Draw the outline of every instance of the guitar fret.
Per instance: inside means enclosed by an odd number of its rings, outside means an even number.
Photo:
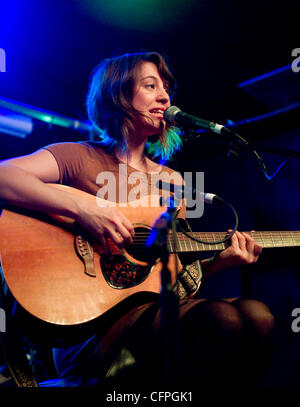
[[[174,251],[175,253],[176,249],[181,251],[182,252],[186,250],[184,248],[182,242],[183,238],[182,240],[178,235],[176,236],[175,237],[175,244]],[[173,233],[171,237],[172,243],[173,245],[174,243],[174,238]]]
[[[275,244],[276,247],[280,247],[284,246],[283,241],[280,235],[280,232],[278,237],[277,239],[275,234],[274,239],[276,243]],[[275,231],[274,233],[276,233]]]
[[[212,239],[209,240],[215,242],[216,238],[215,240],[215,234],[216,233],[212,234]],[[211,245],[211,249],[214,250],[215,250],[215,245]],[[206,235],[206,240],[208,240],[207,236]]]
[[[296,244],[294,240],[294,236],[292,236],[293,242],[294,242],[294,246],[296,246]]]
[[[286,244],[288,246],[292,245],[294,246],[296,245],[295,242],[294,238],[292,233],[290,233],[292,232],[288,233],[288,238],[285,238]]]
[[[222,233],[223,232],[217,232],[216,235],[216,241],[220,241],[224,239],[224,237]],[[222,244],[220,243],[216,243],[215,246],[215,250],[219,250],[222,249]]]
[[[216,238],[216,240],[214,241],[218,241],[222,240],[219,238],[220,232],[217,232],[215,236]],[[218,244],[216,242],[215,246],[215,250],[219,249],[218,248]]]
[[[193,242],[195,246],[197,251],[199,250],[199,246],[200,242],[194,241]]]
[[[199,242],[192,240],[191,241],[194,246],[196,251],[201,251],[201,245],[199,249]],[[199,239],[198,233],[196,233],[192,235],[194,236],[192,237],[196,237],[194,238]]]
[[[282,236],[281,232],[279,232],[280,237],[281,241],[281,243],[284,247],[285,245],[285,243]]]
[[[199,242],[195,242],[197,249],[198,250],[203,250],[203,244]],[[196,238],[201,240],[200,234],[198,232],[195,236]]]
[[[273,233],[272,232],[270,233],[271,239],[273,246],[275,245],[273,238]]]
[[[203,252],[204,248],[204,244],[200,242],[196,242],[196,243],[198,250],[202,250]],[[196,237],[198,239],[202,240],[201,234],[199,232]]]
[[[213,236],[213,239],[212,239],[214,243],[216,241],[215,236],[215,234],[211,235]],[[216,249],[216,245],[212,245],[212,247],[215,251]]]
[[[281,235],[286,244],[285,246],[295,246],[295,243],[292,232],[287,234],[288,237],[284,236],[284,238],[282,233]]]
[[[285,247],[291,246],[295,245],[294,244],[293,236],[291,232],[288,233],[287,236],[284,236],[284,235],[281,231],[280,234],[284,243],[285,243]]]
[[[220,232],[218,232],[217,235],[217,241],[225,240],[223,239],[227,236],[224,233]],[[216,244],[216,250],[220,250],[221,248],[221,250],[225,248],[225,243],[220,243]]]
[[[224,239],[224,238],[221,233],[222,232],[218,232],[217,235],[218,239],[217,237],[217,241],[220,241]],[[221,244],[219,243],[220,244],[216,244],[216,250],[218,250],[218,248],[219,248]]]
[[[282,244],[284,247],[291,246],[291,245],[294,246],[294,243],[292,235],[289,233],[288,232],[289,238],[284,237],[282,232],[280,231],[279,233],[281,238]]]
[[[261,244],[264,248],[265,244],[264,240],[262,236],[262,232],[256,232],[258,236],[257,237],[257,242],[258,240],[260,244]],[[254,238],[255,240],[255,235]]]
[[[184,239],[185,247],[186,251],[188,252],[187,244],[186,243],[187,239]],[[192,240],[190,239],[189,238],[190,244],[190,246],[192,246],[192,242],[191,244]]]

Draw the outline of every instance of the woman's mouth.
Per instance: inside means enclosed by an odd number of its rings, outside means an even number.
[[[155,116],[156,118],[163,119],[164,117],[164,110],[160,109],[152,109],[149,111],[151,115]]]

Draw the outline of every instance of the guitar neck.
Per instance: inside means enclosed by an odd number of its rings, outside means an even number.
[[[201,243],[191,239],[181,232],[177,233],[176,244],[173,240],[172,233],[168,239],[168,248],[171,253],[178,252],[187,252],[210,251],[219,251],[223,250],[230,245],[230,240],[224,243],[219,243],[226,237],[227,233],[225,232],[190,232],[189,235],[204,242],[209,242],[213,244]],[[246,232],[255,239],[256,242],[264,248],[296,247],[300,247],[300,231],[257,231],[253,232]]]

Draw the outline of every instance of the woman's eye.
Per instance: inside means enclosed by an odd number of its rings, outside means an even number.
[[[149,87],[153,89],[155,88],[155,84],[147,84],[146,87]]]

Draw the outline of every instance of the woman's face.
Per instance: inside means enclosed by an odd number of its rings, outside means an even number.
[[[143,116],[137,116],[137,125],[136,127],[140,134],[144,135],[145,137],[157,134],[166,124],[163,118],[164,111],[170,106],[170,100],[165,83],[160,76],[157,68],[155,64],[151,62],[142,62],[138,69],[136,81],[134,86],[132,103],[134,108],[143,114]]]

